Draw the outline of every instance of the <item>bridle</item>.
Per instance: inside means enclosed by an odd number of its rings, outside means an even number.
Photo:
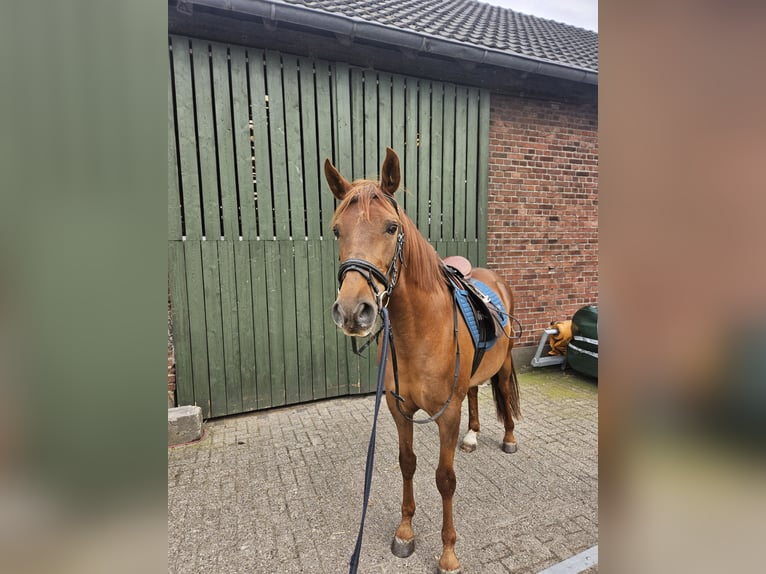
[[[350,258],[340,263],[338,271],[338,291],[341,287],[344,279],[348,271],[355,271],[361,274],[365,279],[373,292],[379,310],[387,306],[399,275],[399,266],[404,263],[403,245],[405,240],[402,223],[398,221],[398,235],[394,254],[385,274],[381,272],[377,266],[363,259],[357,258]],[[397,202],[391,196],[386,196],[392,204],[398,217],[400,215]],[[384,288],[381,292],[373,278],[383,284]]]
[[[404,237],[401,224],[399,224],[399,231],[394,255],[384,275],[377,266],[363,259],[357,258],[349,258],[339,264],[338,277],[339,291],[347,272],[356,271],[364,277],[373,292],[379,309],[387,306],[399,275],[399,267],[404,261],[403,253]],[[381,283],[385,289],[380,290],[375,280]]]

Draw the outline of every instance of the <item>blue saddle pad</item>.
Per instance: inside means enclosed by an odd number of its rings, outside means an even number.
[[[472,305],[468,302],[469,292],[455,285],[455,296],[459,307],[471,334],[476,349],[480,349],[489,350],[496,342],[498,336],[494,335],[483,342],[480,338],[479,320],[474,314]],[[472,278],[470,282],[476,289],[489,298],[490,302],[497,310],[502,327],[505,328],[508,323],[508,315],[500,297],[485,284]],[[494,320],[492,316],[495,312],[490,306],[486,306],[486,312],[481,320],[492,323],[492,328],[486,328],[482,331],[494,333]]]

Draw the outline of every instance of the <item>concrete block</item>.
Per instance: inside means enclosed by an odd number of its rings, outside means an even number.
[[[168,446],[172,445],[184,443],[197,440],[202,437],[202,412],[201,407],[188,405],[168,409]]]
[[[522,372],[526,370],[532,370],[531,361],[536,353],[536,346],[528,346],[524,347],[514,347],[512,351],[513,362],[514,362],[517,372]]]

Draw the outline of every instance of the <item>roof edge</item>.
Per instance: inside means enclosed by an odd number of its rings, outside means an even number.
[[[266,0],[188,0],[185,4],[194,4],[228,12],[257,16],[271,22],[286,22],[337,34],[352,39],[361,38],[393,45],[398,47],[428,54],[438,55],[479,64],[484,64],[568,80],[575,82],[594,85],[598,85],[598,72],[584,68],[551,62],[543,59],[513,54],[469,43],[461,42],[384,25],[353,17],[318,10],[304,6]]]

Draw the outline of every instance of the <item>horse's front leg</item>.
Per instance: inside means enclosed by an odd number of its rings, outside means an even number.
[[[456,478],[454,470],[454,456],[459,436],[460,416],[460,402],[458,401],[437,420],[440,438],[440,450],[439,461],[436,472],[436,479],[437,487],[442,497],[443,507],[443,517],[442,534],[443,550],[439,562],[439,574],[457,574],[461,571],[459,561],[455,553],[456,533],[453,520],[453,498],[456,487]]]
[[[469,419],[468,426],[469,430],[464,437],[461,445],[461,449],[467,452],[472,452],[476,449],[478,433],[480,432],[480,428],[478,408],[478,387],[473,387],[468,390],[467,396],[468,400],[468,411]]]
[[[416,509],[413,487],[413,478],[416,468],[416,456],[413,449],[413,423],[405,419],[398,410],[391,402],[396,400],[389,396],[389,406],[394,417],[399,439],[399,464],[402,475],[403,489],[401,511],[401,521],[395,533],[391,548],[393,554],[398,557],[405,558],[411,555],[415,548],[414,532],[412,526],[412,518]]]

